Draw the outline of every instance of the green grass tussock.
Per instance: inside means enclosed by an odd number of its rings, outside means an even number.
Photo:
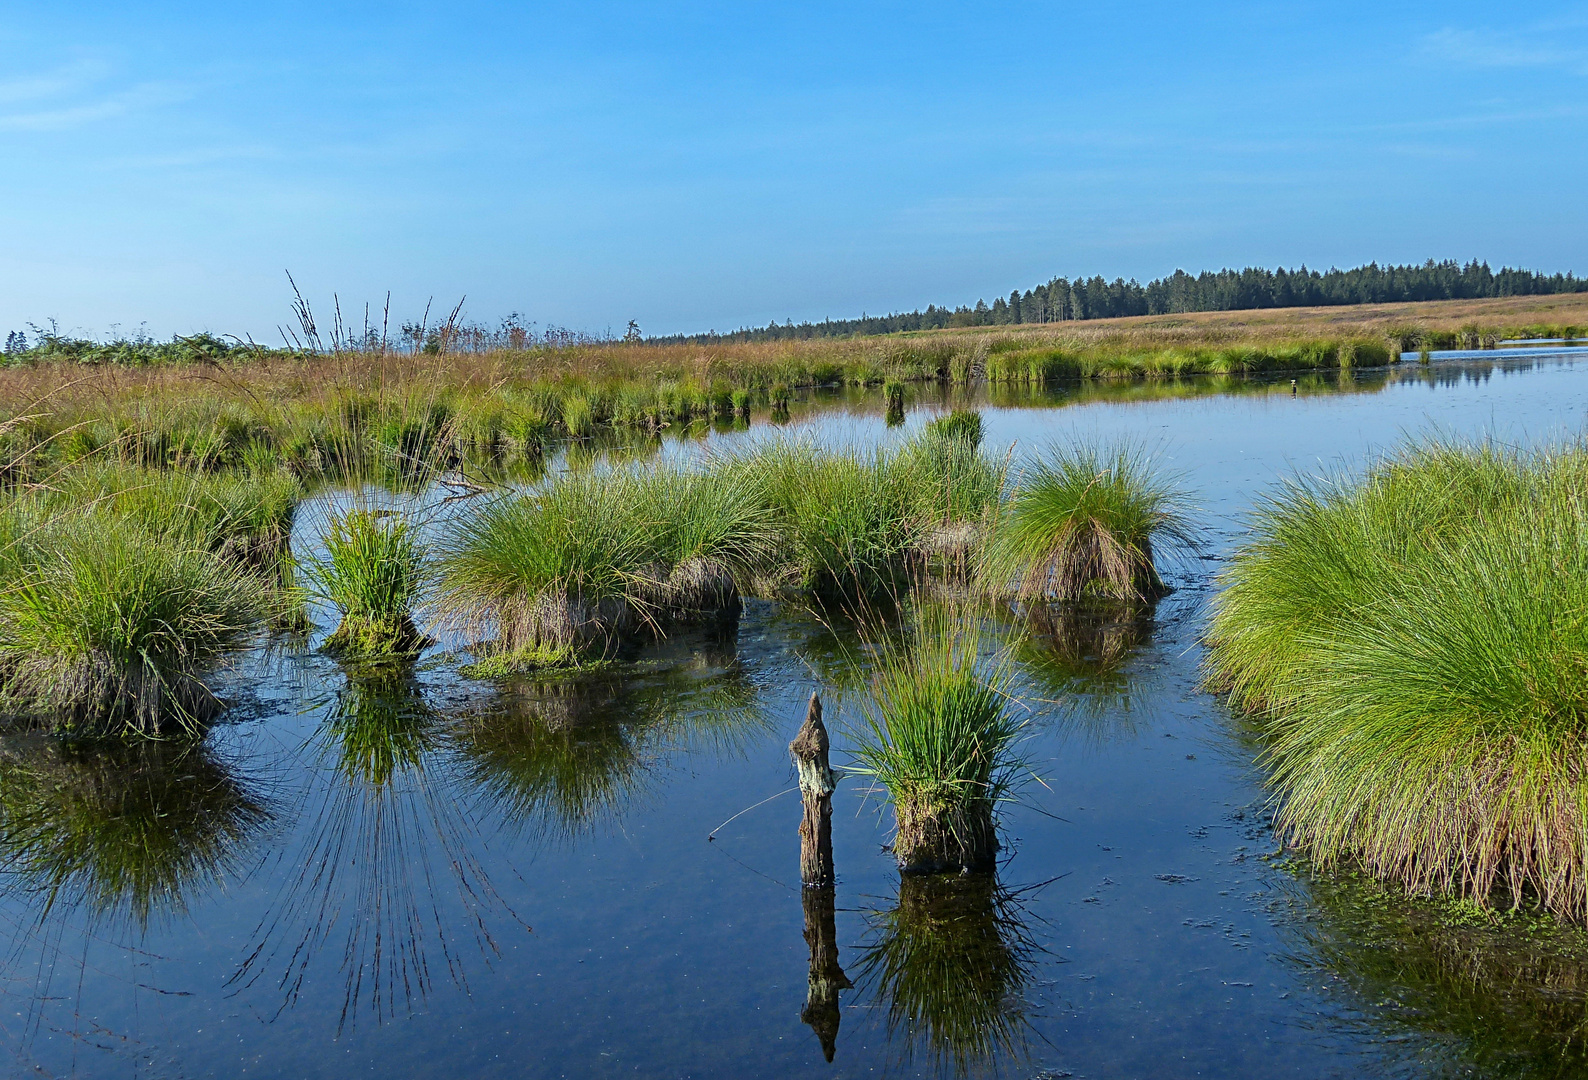
[[[82,506],[130,519],[163,541],[201,548],[250,563],[265,563],[285,552],[302,489],[291,475],[279,472],[256,475],[209,475],[155,470],[106,462],[57,474],[39,497],[47,508],[64,514]]]
[[[982,437],[982,419],[980,413],[973,410],[956,409],[929,422],[925,429],[928,434],[948,438],[958,438],[975,447],[980,445]]]
[[[992,869],[997,849],[995,808],[1018,784],[1026,767],[1016,752],[1025,722],[1016,716],[1007,693],[1008,661],[983,658],[979,616],[956,605],[914,606],[906,639],[885,641],[862,698],[857,745],[858,772],[871,777],[890,794],[896,817],[894,853],[901,871],[910,873]]]
[[[1209,629],[1208,680],[1260,719],[1272,785],[1282,800],[1278,828],[1325,864],[1347,860],[1419,892],[1459,896],[1486,903],[1502,892],[1518,903],[1530,894],[1553,913],[1580,921],[1588,916],[1588,780],[1582,764],[1588,757],[1588,588],[1588,451],[1579,445],[1527,453],[1430,439],[1379,462],[1361,477],[1292,482],[1259,512],[1254,537],[1232,562]]]
[[[129,519],[102,512],[63,517],[32,531],[10,556],[12,576],[0,597],[0,694],[9,708],[47,718],[56,728],[90,735],[132,730],[154,735],[174,727],[193,728],[214,713],[218,704],[201,676],[258,629],[267,611],[267,589],[258,577],[212,551],[170,543]]]
[[[892,449],[869,452],[825,451],[805,441],[778,440],[747,453],[706,460],[699,469],[657,465],[569,472],[529,493],[502,498],[465,520],[445,546],[439,604],[449,620],[489,645],[471,670],[482,676],[505,675],[517,669],[568,667],[612,657],[623,643],[672,621],[737,615],[746,592],[866,598],[895,590],[921,559],[955,554],[965,561],[1003,487],[1002,471],[964,437],[927,433]]]
[[[897,591],[919,559],[941,556],[965,558],[982,533],[986,517],[998,501],[1004,472],[965,438],[928,431],[893,448],[870,451],[824,450],[806,441],[778,440],[744,457],[723,462],[721,467],[749,474],[771,508],[780,542],[780,580],[795,591],[830,598],[869,598]]]
[[[1172,480],[1155,473],[1143,451],[1124,445],[1106,450],[1077,445],[1051,451],[1038,459],[1021,474],[1009,503],[1001,512],[982,567],[989,585],[997,591],[1010,591],[1023,600],[1077,600],[1092,594],[1136,602],[1154,599],[1165,591],[1155,560],[1161,552],[1183,553],[1193,549],[1197,540],[1185,495],[1176,489]]]
[[[429,584],[430,565],[416,527],[399,513],[352,509],[332,514],[323,540],[326,555],[304,559],[299,566],[311,591],[336,606],[342,620],[323,645],[328,652],[354,659],[414,656],[427,641],[413,622],[413,611]]]
[[[571,473],[533,493],[502,498],[461,522],[443,551],[438,606],[452,621],[482,640],[494,640],[497,654],[611,652],[621,633],[634,627],[646,614],[644,597],[654,592],[654,579],[648,575],[652,545],[642,514],[635,511],[646,503],[635,479],[622,471],[609,474]]]
[[[726,467],[745,471],[758,486],[773,511],[782,543],[783,578],[797,590],[831,596],[873,595],[896,587],[919,533],[919,521],[912,511],[919,495],[895,456],[887,452],[824,451],[807,441],[777,441]]]
[[[645,502],[642,527],[649,527],[654,566],[660,571],[653,606],[672,617],[697,613],[738,613],[741,603],[741,583],[746,588],[773,563],[777,542],[773,514],[753,476],[731,469],[684,470],[662,467],[636,476]]]
[[[568,473],[533,493],[499,500],[462,524],[443,557],[441,606],[453,621],[497,643],[475,668],[478,674],[504,674],[514,667],[557,667],[612,654],[628,634],[657,627],[663,620],[738,613],[742,590],[771,563],[776,544],[773,514],[753,476],[730,469],[685,470],[659,467]]]

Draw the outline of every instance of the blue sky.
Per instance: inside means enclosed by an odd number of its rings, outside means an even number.
[[[1059,275],[1149,276],[1228,265],[1336,265],[1451,257],[1588,273],[1588,4],[884,4],[121,4],[0,3],[0,331],[55,317],[64,329],[98,336],[144,324],[158,337],[207,329],[272,340],[289,315],[288,268],[318,310],[392,298],[397,317],[467,295],[466,314],[489,323],[508,313],[598,332],[635,320],[655,334],[987,300]]]

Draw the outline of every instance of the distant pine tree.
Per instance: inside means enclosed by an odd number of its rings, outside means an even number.
[[[1373,263],[1351,269],[1321,272],[1301,266],[1293,270],[1252,267],[1189,274],[1182,270],[1143,285],[1136,281],[1058,277],[1022,295],[1017,289],[989,306],[983,299],[972,306],[939,307],[887,315],[749,328],[725,334],[672,335],[650,341],[684,343],[755,341],[868,335],[927,329],[1106,318],[1151,314],[1458,299],[1588,292],[1588,278],[1507,268],[1494,272],[1486,262],[1428,261],[1420,265],[1383,266]]]

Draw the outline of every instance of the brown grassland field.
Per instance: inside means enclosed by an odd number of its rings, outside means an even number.
[[[1199,313],[919,332],[886,336],[743,343],[656,344],[615,342],[493,351],[400,351],[386,348],[234,349],[220,359],[142,365],[35,359],[0,367],[0,442],[11,478],[37,472],[23,463],[67,465],[92,454],[156,465],[239,465],[246,449],[256,465],[274,459],[301,473],[325,457],[328,442],[382,422],[386,442],[443,441],[490,453],[608,428],[655,430],[694,420],[786,412],[792,391],[819,385],[1041,383],[1059,380],[1159,380],[1188,375],[1378,367],[1424,348],[1489,347],[1499,340],[1529,336],[1588,336],[1588,293],[1476,300]]]

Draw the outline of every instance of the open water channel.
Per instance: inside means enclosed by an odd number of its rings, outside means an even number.
[[[569,683],[504,687],[463,679],[441,645],[407,679],[355,680],[314,651],[277,646],[254,653],[224,677],[233,710],[197,750],[150,744],[111,754],[13,733],[0,740],[0,812],[26,824],[0,858],[0,1074],[113,1077],[1070,1077],[1571,1076],[1588,1063],[1588,937],[1532,919],[1465,916],[1341,874],[1319,874],[1275,845],[1254,746],[1222,702],[1199,689],[1200,633],[1219,570],[1258,500],[1288,475],[1356,468],[1372,453],[1429,430],[1527,443],[1579,434],[1588,413],[1588,362],[1566,355],[1439,363],[1301,380],[1200,382],[1015,393],[982,400],[987,447],[1017,456],[1052,440],[1133,438],[1186,478],[1208,537],[1204,558],[1168,568],[1175,591],[1138,623],[1058,627],[1015,658],[1033,735],[1025,749],[1044,781],[1005,814],[1005,847],[996,879],[902,884],[888,852],[889,812],[854,776],[840,782],[834,809],[836,978],[837,1002],[807,1006],[812,958],[805,931],[828,916],[803,902],[798,880],[798,803],[787,748],[813,688],[824,693],[839,768],[853,711],[839,687],[844,635],[808,614],[752,600],[734,630],[676,637],[648,649],[641,668]],[[789,425],[822,440],[866,443],[891,438],[875,401],[838,399]],[[663,444],[675,456],[772,431],[761,426]],[[923,423],[935,402],[917,402],[904,431]],[[312,507],[295,542],[311,543]]]

